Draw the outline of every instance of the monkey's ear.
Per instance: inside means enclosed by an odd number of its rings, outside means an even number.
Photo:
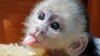
[[[82,37],[80,38],[76,41],[75,41],[72,43],[71,44],[68,52],[70,56],[79,56],[85,49],[88,43],[88,38],[86,37]]]

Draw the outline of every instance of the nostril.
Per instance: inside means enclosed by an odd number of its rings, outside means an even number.
[[[41,27],[36,27],[35,32],[41,34],[45,34],[47,30],[45,28]]]
[[[45,31],[41,31],[42,35],[44,32]]]
[[[46,33],[44,32],[46,31],[38,28],[37,27],[36,32],[40,32],[42,34]]]

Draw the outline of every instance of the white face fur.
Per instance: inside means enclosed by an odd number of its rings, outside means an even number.
[[[79,0],[46,0],[37,5],[35,9],[34,8],[34,12],[32,9],[32,12],[26,21],[25,25],[26,25],[25,33],[25,37],[23,41],[24,46],[25,45],[28,45],[33,44],[35,46],[44,47],[42,48],[51,49],[65,49],[65,52],[67,52],[71,55],[69,56],[77,56],[84,51],[85,48],[88,42],[87,36],[85,32],[84,31],[86,26],[85,23],[86,25],[85,17],[83,13],[83,8],[82,10],[77,1]]]

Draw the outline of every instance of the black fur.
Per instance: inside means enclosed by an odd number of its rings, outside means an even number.
[[[80,56],[100,56],[96,51],[97,50],[96,45],[94,41],[94,35],[93,37],[91,33],[88,37],[88,39],[89,41],[87,46],[85,50]],[[89,21],[88,14],[84,6],[85,5],[81,5],[81,9],[83,9],[83,14],[85,17],[86,23],[86,27],[84,31],[87,32],[89,32]]]
[[[93,36],[90,36],[89,38],[89,42],[85,50],[80,56],[100,56],[96,51],[97,49],[93,39]]]

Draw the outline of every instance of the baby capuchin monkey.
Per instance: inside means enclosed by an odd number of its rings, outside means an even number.
[[[80,0],[43,0],[43,1],[36,5],[36,7],[32,11],[30,15],[27,19],[25,23],[26,28],[25,29],[25,37],[23,41],[23,44],[27,46],[28,45],[32,45],[38,47],[36,46],[41,47],[47,49],[49,54],[51,55],[49,56],[100,56],[99,54],[99,50],[97,48],[96,42],[94,42],[98,40],[92,37],[94,36],[92,36],[88,33],[87,28],[88,24],[87,19],[85,12],[85,10],[81,4]]]

